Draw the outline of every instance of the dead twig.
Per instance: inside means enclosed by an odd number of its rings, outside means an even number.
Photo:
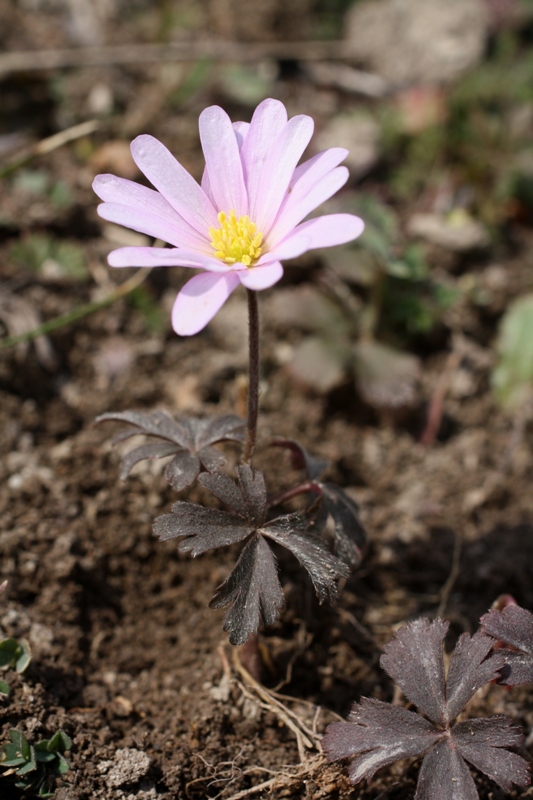
[[[292,773],[279,771],[274,777],[257,785],[238,792],[224,799],[227,800],[240,800],[263,792],[267,793],[277,789],[285,789],[294,785],[300,783],[314,774],[321,768],[325,760],[324,756],[321,754],[313,757],[303,764],[299,765]]]
[[[163,44],[131,44],[46,50],[8,52],[0,55],[0,77],[12,73],[62,69],[70,67],[156,63],[168,61],[194,61],[204,59],[232,62],[254,62],[266,58],[292,59],[310,61],[346,58],[350,56],[348,44],[342,41],[259,42],[254,44],[224,40],[199,40],[174,42]]]
[[[29,331],[12,336],[0,339],[0,352],[15,347],[20,344],[31,341],[75,322],[111,304],[124,297],[144,282],[151,270],[147,269],[139,269],[134,275],[122,284],[115,290],[102,299],[84,304],[67,313],[54,318]]]
[[[454,547],[452,559],[452,566],[449,574],[440,592],[440,600],[436,615],[438,617],[443,617],[445,613],[446,608],[451,592],[460,573],[460,562],[463,538],[461,534],[458,530],[454,530]]]
[[[10,163],[0,169],[0,179],[15,171],[29,162],[34,158],[41,155],[45,155],[68,143],[77,140],[94,132],[101,126],[99,120],[90,120],[83,123],[68,128],[42,140],[31,146],[20,156]],[[2,57],[0,54],[0,62]]]
[[[241,663],[237,650],[234,650],[233,658],[235,667],[245,682],[261,700],[264,707],[276,715],[295,735],[297,742],[301,762],[306,760],[305,748],[319,750],[321,737],[308,727],[299,716],[292,711],[250,675]],[[242,688],[244,695],[251,697],[243,684]]]

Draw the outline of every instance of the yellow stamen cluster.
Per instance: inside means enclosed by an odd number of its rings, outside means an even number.
[[[237,218],[234,209],[228,215],[221,211],[217,216],[220,225],[218,229],[213,227],[209,228],[209,235],[211,239],[211,243],[215,251],[215,256],[227,264],[241,263],[247,266],[254,265],[262,253],[261,245],[264,234],[256,232],[256,226],[247,215]]]

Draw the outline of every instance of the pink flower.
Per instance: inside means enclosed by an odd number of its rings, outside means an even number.
[[[109,265],[117,267],[183,266],[205,270],[187,282],[178,295],[172,311],[172,325],[177,334],[192,335],[203,329],[239,284],[253,290],[266,289],[279,281],[283,274],[282,259],[294,258],[311,249],[343,244],[360,236],[364,226],[362,220],[350,214],[333,214],[301,222],[309,213],[339,190],[349,178],[347,168],[337,166],[348,155],[344,148],[331,148],[296,166],[313,134],[313,120],[302,114],[288,120],[285,107],[277,100],[267,99],[258,106],[250,123],[232,123],[221,107],[211,106],[203,111],[199,119],[200,136],[206,164],[200,187],[160,141],[148,135],[141,135],[132,142],[131,149],[135,162],[157,191],[109,174],[97,176],[92,187],[103,202],[97,209],[102,218],[168,242],[173,248],[143,247],[124,247],[109,253]]]

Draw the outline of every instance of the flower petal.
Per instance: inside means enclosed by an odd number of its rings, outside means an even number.
[[[280,101],[269,98],[262,102],[256,109],[253,115],[247,135],[241,151],[241,157],[245,181],[249,198],[250,216],[256,222],[254,215],[257,204],[260,200],[258,193],[265,165],[276,141],[287,123],[287,113],[285,107]]]
[[[310,241],[308,249],[313,249],[334,246],[349,242],[360,236],[364,229],[364,221],[357,216],[349,214],[331,214],[309,220],[297,226],[283,241],[278,247],[290,242],[294,238],[300,238],[303,233]]]
[[[307,182],[307,187],[311,188],[313,184],[319,180],[330,171],[339,165],[348,156],[349,152],[346,148],[337,147],[335,148],[330,148],[315,155],[296,167],[290,185],[292,188],[304,178]]]
[[[131,229],[179,247],[183,242],[178,232],[174,229],[172,225],[153,214],[116,203],[103,203],[98,206],[98,213],[101,218],[108,221]],[[205,243],[203,248],[206,249]]]
[[[247,134],[250,124],[242,121],[239,121],[232,124],[239,149],[241,149]],[[201,183],[201,187],[214,205],[216,205],[211,189],[209,176],[209,172],[206,165],[203,173]]]
[[[200,253],[182,248],[165,248],[131,246],[119,248],[113,251],[108,255],[108,263],[114,267],[136,267],[179,266],[205,269],[211,272],[228,272],[228,267],[218,260],[209,258]]]
[[[214,200],[214,204],[217,209],[227,212],[234,210],[238,217],[248,213],[248,201],[238,143],[230,118],[223,109],[218,106],[212,106],[205,109],[201,114],[199,120],[200,137],[208,171],[209,177],[210,192]]]
[[[188,224],[164,198],[160,193],[132,181],[120,178],[110,174],[102,174],[97,176],[93,182],[93,191],[106,203],[115,203],[139,211],[143,214],[147,213],[169,224],[179,237],[179,246],[183,246],[202,249],[210,246],[206,231],[204,236],[199,235],[195,228]],[[128,222],[117,222],[117,224],[124,224],[128,227],[135,227]],[[176,243],[171,239],[160,236],[165,241]],[[97,212],[102,216],[101,205]],[[113,221],[108,216],[103,218]]]
[[[278,260],[284,260],[298,257],[312,248],[311,237],[304,235],[297,235],[288,237],[276,247],[274,248],[259,259],[258,266],[265,265]]]
[[[234,131],[238,146],[239,150],[241,150],[248,133],[251,124],[243,121],[235,121],[232,125]]]
[[[247,289],[258,290],[269,288],[280,280],[283,275],[283,265],[279,262],[274,262],[264,266],[258,266],[237,272],[240,281]]]
[[[254,199],[250,204],[249,217],[256,223],[258,231],[262,232],[266,237],[276,217],[293,175],[294,170],[312,136],[314,125],[313,121],[309,116],[301,115],[289,120],[278,137],[262,169]]]
[[[268,236],[268,242],[271,248],[283,238],[303,219],[316,208],[336,193],[348,180],[349,173],[346,167],[337,167],[321,178],[314,186],[310,186],[308,178],[311,170],[298,181],[282,205],[275,223]]]
[[[155,187],[186,222],[206,238],[209,227],[217,225],[217,215],[212,203],[193,178],[174,157],[164,145],[152,136],[146,135],[140,135],[131,144],[132,155],[137,165]]]
[[[175,332],[181,335],[193,335],[203,329],[215,315],[239,283],[239,279],[233,270],[224,274],[215,274],[208,272],[197,275],[187,282],[176,298],[172,312],[172,324]]]

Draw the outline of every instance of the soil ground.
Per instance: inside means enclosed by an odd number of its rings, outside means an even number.
[[[369,551],[359,571],[347,580],[336,607],[319,606],[308,583],[292,561],[279,555],[287,605],[278,624],[260,634],[264,690],[249,679],[222,630],[223,612],[207,608],[214,588],[228,575],[236,553],[223,550],[194,560],[177,554],[175,542],[157,543],[150,525],[176,499],[156,464],[139,465],[125,484],[118,481],[119,454],[110,447],[111,426],[94,428],[94,418],[105,411],[164,407],[175,414],[242,413],[247,346],[245,298],[236,294],[208,329],[192,339],[180,339],[170,331],[166,314],[152,322],[139,305],[124,299],[50,335],[48,357],[32,346],[0,354],[0,578],[10,581],[0,607],[0,634],[30,640],[33,658],[26,674],[6,673],[13,694],[0,705],[0,740],[15,726],[33,740],[62,728],[72,739],[71,770],[57,785],[56,800],[193,800],[254,797],[404,800],[413,796],[418,765],[401,763],[380,772],[369,787],[351,787],[343,765],[327,765],[320,751],[320,733],[362,695],[392,700],[394,687],[379,666],[380,649],[400,624],[421,615],[445,615],[451,622],[450,648],[461,631],[476,631],[479,618],[501,593],[511,593],[525,608],[533,608],[533,517],[531,429],[501,412],[490,391],[495,326],[506,304],[532,286],[533,242],[525,227],[517,227],[510,247],[472,257],[453,268],[492,283],[492,303],[479,307],[465,301],[443,334],[416,347],[423,366],[418,400],[405,416],[393,418],[365,405],[348,379],[325,397],[294,381],[283,364],[283,348],[291,344],[270,313],[274,291],[260,296],[263,329],[260,440],[256,462],[270,478],[273,491],[296,479],[283,454],[266,446],[272,435],[290,436],[333,463],[329,475],[357,499],[369,537]],[[101,150],[109,137],[122,143],[150,118],[150,128],[198,177],[202,161],[195,127],[199,110],[220,98],[211,86],[195,91],[181,114],[154,100],[153,89],[161,84],[155,66],[74,69],[65,73],[16,77],[1,88],[15,115],[10,130],[24,129],[37,138],[67,124],[76,123],[90,87],[110,85],[125,114],[96,135],[97,155],[86,160],[81,144],[55,151],[32,165],[69,188],[73,201],[63,210],[12,182],[1,200],[0,279],[4,288],[48,320],[108,291],[125,276],[108,273],[104,258],[113,245],[97,217],[90,182],[96,171],[119,171],[120,146],[113,154]],[[78,242],[86,254],[90,275],[86,281],[30,272],[13,258],[13,246],[36,230]],[[490,686],[476,696],[468,710],[472,717],[506,713],[523,725],[531,745],[533,698],[529,690]],[[9,49],[64,43],[51,13],[35,14],[28,4],[5,3],[7,23],[22,23],[17,36],[11,25]],[[324,117],[330,97],[293,74],[277,79],[275,93],[290,106]],[[145,285],[154,308],[168,309],[186,271],[152,272]],[[420,443],[429,405],[443,374],[447,377],[443,421],[437,441],[426,447]],[[314,257],[287,267],[281,290],[317,280],[322,263]],[[504,797],[495,785],[475,775],[482,800]],[[0,792],[8,800],[22,796],[5,778]],[[495,261],[506,276],[494,291]],[[233,116],[244,113],[235,101],[224,101]],[[533,796],[530,788],[509,795],[520,799]],[[148,113],[139,99],[154,102]]]

